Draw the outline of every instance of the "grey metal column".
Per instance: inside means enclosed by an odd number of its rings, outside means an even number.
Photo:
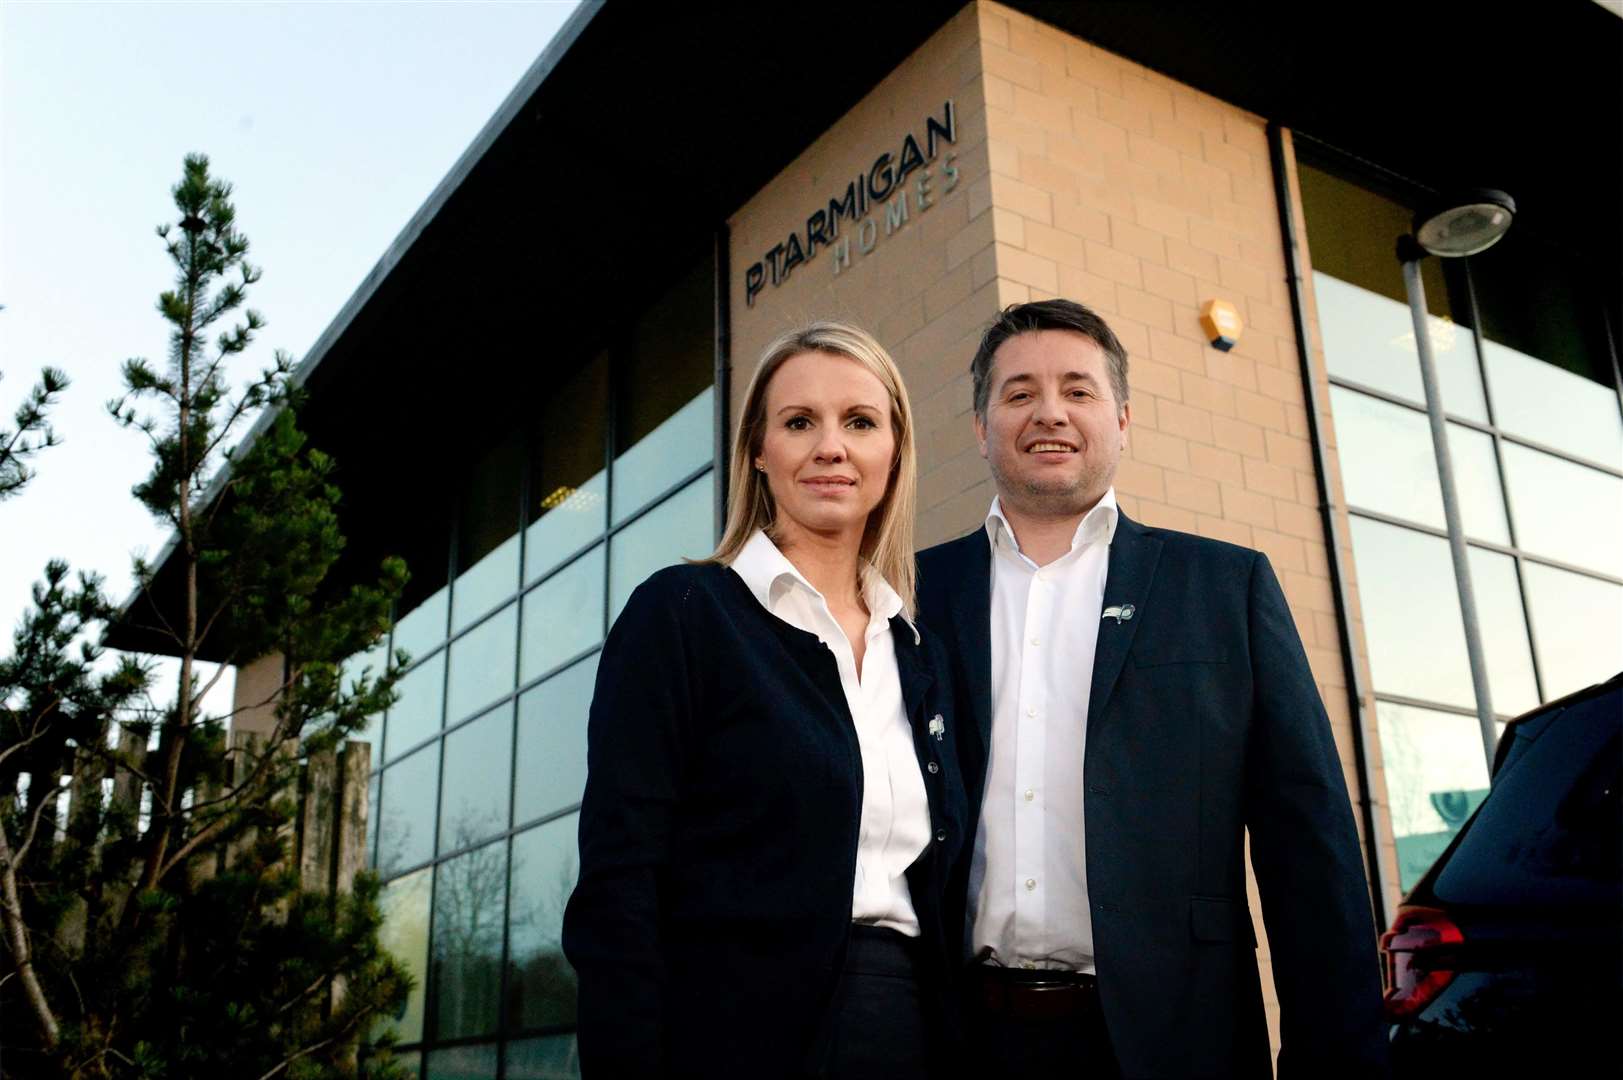
[[[1497,741],[1495,715],[1492,705],[1464,533],[1459,512],[1444,412],[1427,326],[1428,315],[1420,267],[1421,253],[1414,249],[1411,237],[1400,240],[1399,255],[1414,327],[1419,362],[1438,473],[1445,520],[1465,632],[1465,639],[1486,762],[1491,773]]]

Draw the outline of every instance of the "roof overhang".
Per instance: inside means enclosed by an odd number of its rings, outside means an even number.
[[[374,567],[404,527],[447,511],[460,451],[515,419],[545,390],[555,357],[576,357],[621,322],[644,292],[708,246],[720,225],[964,5],[958,0],[917,0],[907,6],[834,1],[763,9],[745,4],[653,5],[585,0],[307,353],[296,376],[310,394],[303,426],[338,463],[348,544],[340,576]],[[1599,273],[1617,279],[1623,227],[1623,96],[1617,93],[1623,22],[1589,0],[1555,0],[1515,27],[1513,41],[1476,3],[1363,5],[1329,10],[1276,4],[1162,5],[1126,0],[1018,2],[1008,5],[1220,98],[1434,187],[1494,185],[1512,193],[1522,211],[1517,224],[1560,239]],[[123,650],[164,651],[164,644],[127,617],[109,630],[108,643]],[[151,601],[172,608],[181,584],[172,544],[160,557]],[[1428,69],[1420,62],[1443,44],[1462,60]]]

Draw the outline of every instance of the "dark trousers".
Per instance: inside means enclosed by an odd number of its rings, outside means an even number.
[[[976,1075],[984,1077],[1007,1076],[1030,1080],[1064,1077],[1068,1080],[1113,1080],[1120,1075],[1111,1047],[1092,977],[977,967],[965,973],[964,1013],[969,1060]]]
[[[854,924],[833,1004],[819,1062],[810,1075],[838,1080],[926,1080],[930,1077],[931,1015],[921,983],[917,941],[892,930]]]

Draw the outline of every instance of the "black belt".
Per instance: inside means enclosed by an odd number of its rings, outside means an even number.
[[[1069,971],[1014,969],[975,964],[969,971],[970,999],[973,1004],[988,1012],[1017,1019],[1042,1020],[1080,1017],[1095,1014],[1099,1008],[1096,976],[1089,974]]]
[[[852,923],[844,964],[846,973],[917,977],[920,952],[920,939],[909,937],[893,929],[864,924]]]

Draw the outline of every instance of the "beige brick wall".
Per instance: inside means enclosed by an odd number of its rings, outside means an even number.
[[[1133,424],[1116,486],[1125,511],[1140,521],[1242,544],[1266,552],[1280,578],[1331,720],[1350,791],[1360,789],[1334,603],[1264,120],[1003,6],[982,0],[965,8],[732,219],[734,407],[763,344],[782,328],[813,318],[840,317],[870,328],[894,352],[908,381],[918,419],[921,470],[919,541],[932,544],[977,526],[993,492],[971,432],[968,364],[981,328],[1003,304],[1060,295],[1084,302],[1106,316],[1130,354]],[[742,271],[901,136],[949,96],[958,106],[957,189],[837,276],[823,253],[746,306]],[[1198,307],[1209,299],[1227,299],[1246,320],[1240,343],[1229,353],[1211,347],[1199,325]],[[1377,748],[1372,731],[1366,745],[1375,765],[1383,857],[1394,882],[1395,860]],[[1258,920],[1270,1025],[1278,1036],[1268,949]],[[1332,503],[1341,506],[1339,475],[1331,463]],[[1327,384],[1312,388],[1328,419]]]
[[[995,222],[984,197],[988,168],[979,25],[972,5],[950,21],[730,219],[732,400],[736,409],[764,345],[781,331],[814,319],[839,318],[873,331],[896,358],[906,378],[916,416],[920,461],[920,542],[931,542],[959,533],[985,509],[992,494],[968,425],[968,363],[981,330],[1002,299],[991,258]],[[922,138],[924,117],[939,116],[946,99],[955,102],[957,144],[942,147],[933,171],[934,205],[921,213],[911,204],[908,223],[886,236],[884,206],[872,210],[878,237],[871,253],[862,254],[853,238],[850,266],[837,273],[827,248],[794,270],[780,286],[765,285],[752,306],[745,303],[746,268],[791,232],[804,229],[806,218],[885,151],[894,155],[908,131]],[[944,157],[951,152],[958,175],[956,186],[945,192]],[[842,238],[856,232],[842,222]]]

